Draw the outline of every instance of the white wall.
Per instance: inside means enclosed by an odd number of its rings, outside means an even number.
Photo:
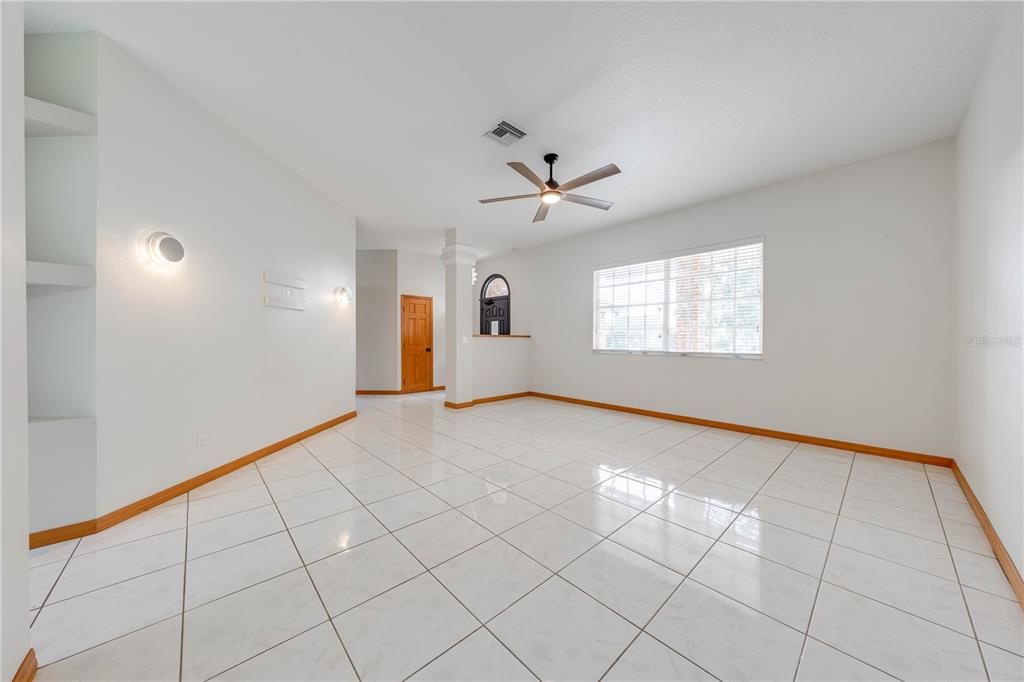
[[[1021,435],[1024,416],[1021,337],[1024,308],[1022,217],[1022,56],[1021,5],[1009,5],[978,82],[957,138],[958,216],[956,234],[957,257],[956,278],[957,306],[955,343],[958,404],[956,426],[960,438],[955,457],[1019,569],[1024,571],[1024,442]],[[996,337],[992,345],[971,342],[980,337]]]
[[[398,279],[398,252],[394,250],[360,250],[356,252],[357,272],[356,298],[357,316],[357,372],[356,387],[361,390],[400,390],[399,306],[397,289]]]
[[[494,270],[510,275],[514,328],[532,335],[532,390],[875,445],[947,455],[953,452],[951,267],[954,205],[953,144],[946,140],[777,184],[478,264],[481,279]],[[592,352],[592,266],[644,257],[765,234],[765,352],[762,360],[600,354]]]
[[[443,385],[445,375],[444,350],[445,328],[445,272],[439,256],[402,251],[398,251],[398,281],[397,290],[399,295],[414,295],[431,297],[433,316],[433,386]],[[398,328],[399,349],[401,342],[401,325],[399,321]],[[401,360],[399,351],[399,376],[401,376]],[[401,314],[399,305],[399,320]]]
[[[189,101],[104,38],[99,40],[97,213],[97,345],[98,513],[102,514],[285,437],[354,409],[355,349],[355,309],[336,304],[332,290],[355,282],[354,219],[256,147]],[[138,239],[153,230],[167,231],[181,240],[187,253],[181,267],[171,272],[155,272],[145,267],[136,252]],[[301,312],[263,307],[262,273],[268,269],[307,281],[307,310]],[[206,449],[197,450],[197,435],[206,436]]]
[[[23,3],[3,1],[0,5],[0,157],[3,161],[0,176],[0,318],[0,664],[0,677],[11,680],[29,649],[28,620],[29,597],[28,580],[28,497],[26,331],[25,235]]]
[[[473,398],[479,399],[529,391],[531,382],[531,339],[502,336],[494,338],[484,336],[472,338],[473,368]]]

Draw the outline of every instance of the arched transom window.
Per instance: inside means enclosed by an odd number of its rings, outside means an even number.
[[[483,295],[484,298],[491,298],[505,296],[509,296],[509,290],[507,281],[502,276],[494,275],[488,279]]]

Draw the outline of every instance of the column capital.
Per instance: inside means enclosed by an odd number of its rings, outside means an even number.
[[[467,245],[454,243],[447,246],[442,250],[441,257],[442,262],[444,266],[455,265],[475,265],[476,259],[476,253],[472,247]]]

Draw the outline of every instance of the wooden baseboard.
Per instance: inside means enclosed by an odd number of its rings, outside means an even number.
[[[949,468],[955,467],[954,460],[948,457],[839,440],[725,422],[613,404],[532,391],[523,392],[478,399],[463,403],[455,403],[445,402],[445,406],[457,409],[469,407],[478,404],[527,397],[533,397],[610,410],[738,432],[743,433],[869,454]]]
[[[398,395],[445,390],[445,386],[437,386],[427,389],[405,390],[357,390],[354,392],[358,395]]]
[[[1008,580],[1020,604],[1024,608],[1024,580],[1001,540],[980,502],[974,493],[959,466],[954,462],[952,466],[952,471],[958,482],[970,506],[981,524],[982,530],[989,541],[996,558]]]
[[[29,545],[30,549],[53,544],[99,532],[181,495],[187,492],[327,429],[351,419],[357,415],[355,410],[322,423],[236,459],[104,515],[96,519],[76,523],[56,528],[34,532],[29,535]]]
[[[34,649],[30,648],[14,676],[12,682],[32,682],[36,675],[38,668],[38,663]]]
[[[536,397],[657,418],[755,435],[876,455],[950,468],[953,464],[952,458],[915,452],[794,433],[669,413],[530,391],[529,395]]]
[[[474,399],[471,403],[475,405],[513,399],[530,397],[534,394],[528,391],[526,392],[522,392],[489,397]]]
[[[456,409],[461,409],[471,407],[476,405],[512,399],[529,397],[533,394],[529,391],[525,392],[515,393],[482,398],[478,398],[464,403],[456,403],[445,401],[444,405],[449,408]]]

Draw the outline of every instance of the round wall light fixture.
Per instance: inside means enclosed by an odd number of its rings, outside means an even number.
[[[344,286],[340,286],[335,289],[334,294],[337,301],[340,305],[347,305],[351,299],[351,292],[349,288]]]
[[[154,265],[166,269],[170,269],[179,265],[184,258],[184,247],[178,239],[164,232],[155,232],[148,237],[146,243],[146,250],[148,258]]]

